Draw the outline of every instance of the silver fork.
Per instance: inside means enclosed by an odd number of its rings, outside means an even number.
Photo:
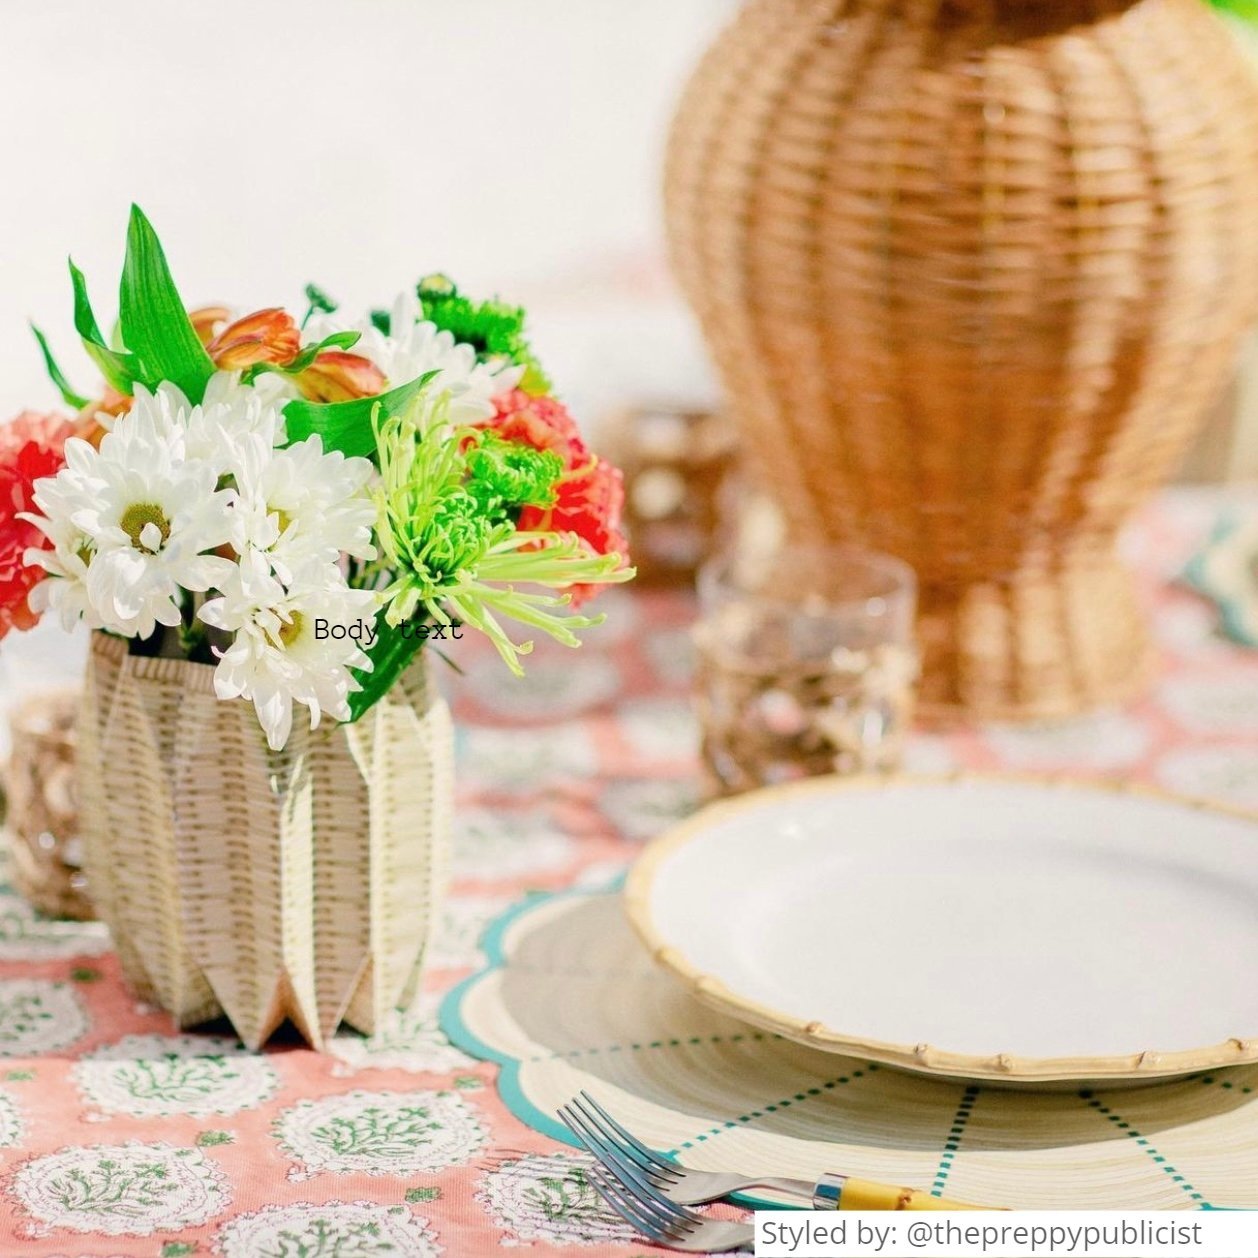
[[[675,1204],[683,1206],[710,1203],[747,1189],[758,1188],[785,1194],[802,1202],[825,1209],[824,1204],[815,1201],[818,1184],[806,1180],[777,1177],[751,1177],[734,1173],[707,1172],[683,1167],[662,1157],[635,1137],[612,1117],[589,1093],[584,1091],[559,1113],[561,1117],[581,1142],[602,1162],[609,1157],[621,1164],[628,1163],[627,1173],[643,1186],[652,1189]]]
[[[598,1160],[598,1164],[587,1169],[587,1180],[614,1212],[651,1241],[679,1251],[701,1253],[754,1252],[754,1230],[753,1225],[706,1218],[685,1207],[676,1205],[643,1184],[620,1177],[587,1143],[586,1147]],[[573,1127],[574,1133],[584,1144],[584,1137]]]
[[[676,1250],[697,1253],[754,1252],[754,1229],[753,1225],[706,1218],[684,1207],[678,1206],[659,1196],[648,1196],[634,1191],[601,1167],[593,1167],[586,1172],[589,1182],[615,1212],[648,1239]]]
[[[866,1180],[832,1172],[822,1173],[814,1183],[797,1179],[699,1171],[667,1160],[634,1137],[585,1091],[560,1110],[560,1115],[582,1144],[627,1188],[661,1197],[678,1206],[704,1204],[753,1187],[786,1194],[819,1210],[971,1211],[994,1208],[934,1196],[925,1191]]]

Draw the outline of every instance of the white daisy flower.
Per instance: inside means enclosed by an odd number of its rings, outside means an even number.
[[[186,402],[179,419],[187,429],[187,457],[211,462],[221,476],[230,473],[242,440],[255,435],[269,448],[283,444],[286,437],[282,408],[292,395],[283,389],[277,389],[269,382],[282,380],[276,373],[262,373],[254,385],[243,385],[237,372],[216,372],[209,381],[201,405],[188,409]],[[164,384],[159,391],[171,387]]]
[[[94,552],[90,538],[70,522],[76,502],[66,501],[66,486],[56,484],[56,478],[48,478],[41,486],[40,493],[46,517],[26,513],[22,517],[36,524],[52,544],[52,549],[30,548],[24,554],[26,564],[41,567],[54,579],[43,580],[32,589],[29,596],[30,605],[36,612],[53,611],[67,632],[82,620],[91,630],[102,627],[87,595],[87,573]]]
[[[347,457],[336,451],[325,452],[318,434],[280,450],[271,448],[263,433],[253,433],[236,442],[236,457],[231,468],[239,498],[233,508],[233,546],[241,555],[250,547],[266,551],[281,580],[289,580],[292,570],[309,560],[335,565],[342,553],[361,559],[375,558],[372,534],[377,510],[366,489],[374,471],[370,459]]]
[[[361,636],[372,623],[378,601],[374,592],[349,589],[336,567],[308,562],[285,587],[275,576],[265,555],[250,550],[221,587],[222,596],[208,601],[198,613],[211,626],[236,634],[230,647],[220,652],[214,678],[216,695],[221,699],[242,697],[252,701],[271,749],[281,750],[291,733],[294,700],[309,707],[313,729],[325,712],[339,721],[349,719],[349,695],[360,688],[349,669],[370,669],[372,662],[348,634],[356,625]]]
[[[368,320],[348,328],[324,314],[311,318],[305,331],[313,339],[321,339],[338,331],[353,330],[361,332],[361,338],[352,351],[369,359],[385,374],[390,388],[401,386],[427,373],[438,372],[429,389],[435,397],[447,392],[450,400],[449,419],[454,425],[472,423],[494,416],[493,398],[518,386],[525,369],[513,364],[479,364],[474,347],[456,341],[453,335],[430,322],[420,320],[420,304],[414,290],[406,290],[393,302],[389,335],[384,334]]]
[[[71,569],[83,585],[96,624],[127,636],[149,637],[157,625],[179,625],[181,590],[206,591],[231,564],[209,552],[229,541],[232,491],[217,489],[217,473],[208,462],[186,460],[185,402],[178,390],[164,385],[155,395],[138,388],[132,408],[102,440],[99,450],[75,437],[66,442],[66,466],[56,476],[37,483],[34,499],[44,516],[31,519],[62,551],[63,566],[71,571],[64,548],[73,544],[87,574]]]

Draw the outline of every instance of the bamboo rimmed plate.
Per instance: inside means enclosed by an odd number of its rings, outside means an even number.
[[[1145,790],[1032,779],[961,777],[945,779],[815,779],[714,804],[652,842],[631,873],[626,892],[630,920],[653,956],[711,1006],[813,1047],[954,1078],[1025,1083],[1076,1080],[1150,1080],[1258,1060],[1258,817]]]

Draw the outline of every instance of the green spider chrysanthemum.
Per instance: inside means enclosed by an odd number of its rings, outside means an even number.
[[[564,471],[564,462],[557,454],[505,440],[492,431],[479,432],[466,453],[468,476],[465,490],[480,503],[486,516],[499,520],[525,506],[544,508],[555,504],[556,485]]]
[[[458,621],[488,635],[513,673],[522,674],[519,656],[532,650],[532,642],[515,643],[502,627],[499,616],[539,629],[566,646],[580,645],[574,631],[600,624],[604,618],[564,613],[570,596],[546,591],[578,584],[619,583],[633,576],[618,555],[595,556],[574,536],[517,532],[510,510],[552,493],[563,466],[556,457],[512,445],[496,437],[451,429],[444,419],[446,401],[420,398],[405,416],[382,418],[378,411],[374,420],[381,479],[376,494],[380,564],[394,576],[384,593],[386,623],[396,627],[421,612],[443,626]],[[516,583],[545,587],[536,593],[517,590]]]

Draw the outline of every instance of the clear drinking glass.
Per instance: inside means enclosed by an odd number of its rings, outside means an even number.
[[[916,580],[910,567],[895,558],[852,548],[789,548],[774,556],[730,555],[715,560],[699,574],[700,619],[694,630],[697,657],[696,704],[702,728],[702,756],[712,791],[722,795],[823,773],[889,772],[899,767],[904,733],[910,725],[919,660],[914,638]]]

